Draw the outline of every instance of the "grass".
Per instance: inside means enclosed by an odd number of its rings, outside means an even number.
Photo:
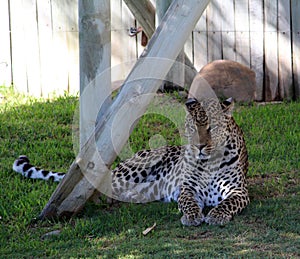
[[[146,204],[120,204],[110,207],[104,202],[98,205],[88,204],[80,215],[65,222],[36,222],[32,221],[41,211],[58,184],[26,179],[12,172],[11,167],[14,160],[19,154],[27,154],[33,162],[46,168],[66,171],[75,157],[72,142],[72,129],[73,115],[78,103],[77,98],[68,96],[47,100],[25,97],[6,89],[0,89],[1,94],[5,97],[0,105],[0,224],[0,258],[97,258],[185,258],[300,258],[300,251],[300,158],[300,133],[299,102],[260,106],[238,106],[234,115],[245,134],[250,158],[249,187],[251,203],[245,211],[224,227],[203,225],[199,227],[185,227],[180,224],[180,215],[175,204],[150,203]],[[141,119],[130,138],[130,147],[133,152],[162,143],[181,144],[181,133],[176,124],[177,116],[166,115],[162,116],[154,112],[150,112]],[[141,232],[152,225],[155,221],[158,226],[145,237]],[[61,231],[58,235],[44,235],[55,230]],[[175,106],[178,100],[173,101]]]

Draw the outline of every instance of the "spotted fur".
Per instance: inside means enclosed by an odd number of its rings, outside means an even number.
[[[210,99],[199,102],[195,99],[189,99],[186,103],[187,111],[186,128],[189,144],[182,146],[166,146],[151,150],[144,150],[137,153],[131,158],[120,163],[112,172],[112,196],[116,199],[129,202],[146,202],[155,200],[178,201],[178,206],[183,215],[181,219],[182,224],[195,227],[203,222],[210,224],[224,224],[231,220],[233,216],[240,212],[248,205],[249,201],[246,180],[246,175],[248,168],[248,156],[242,131],[232,117],[233,102],[230,98],[221,104],[216,100]],[[55,181],[59,181],[64,176],[60,173],[49,172],[30,165],[28,158],[21,155],[12,168],[26,177],[33,178],[39,178],[47,180],[51,178]],[[202,213],[205,206],[213,207],[206,216]]]

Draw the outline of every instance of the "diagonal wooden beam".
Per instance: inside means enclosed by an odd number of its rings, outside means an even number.
[[[64,179],[59,185],[42,212],[39,218],[70,216],[77,213],[91,196],[94,190],[97,189],[101,192],[110,195],[111,175],[109,169],[116,157],[118,152],[126,142],[133,127],[137,119],[146,111],[147,107],[160,85],[161,81],[166,75],[173,64],[170,60],[174,60],[182,49],[185,42],[210,0],[174,0],[161,23],[155,32],[146,48],[128,76],[123,85],[120,92],[111,105],[97,123],[95,129],[73,163]]]

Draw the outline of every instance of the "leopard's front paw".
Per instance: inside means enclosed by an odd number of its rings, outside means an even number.
[[[204,220],[204,221],[210,225],[223,225],[227,223],[232,219],[232,215],[224,213],[224,212],[221,213],[220,211],[213,209],[207,214],[207,215]]]
[[[186,226],[197,226],[201,224],[204,220],[204,217],[202,213],[201,213],[194,215],[195,214],[191,215],[185,214],[181,217],[181,223]]]

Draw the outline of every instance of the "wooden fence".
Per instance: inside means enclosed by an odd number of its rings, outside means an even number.
[[[300,97],[300,0],[212,0],[204,14],[200,19],[185,45],[185,51],[198,70],[206,64],[216,59],[228,59],[240,62],[250,67],[256,72],[257,84],[257,101],[267,100],[295,99]],[[19,91],[40,96],[47,96],[53,92],[60,94],[65,92],[78,93],[79,87],[78,0],[0,0],[0,35],[1,39],[0,60],[0,85],[13,85]],[[128,29],[133,26],[138,26],[134,18],[122,0],[111,0],[111,29],[112,51],[112,81],[123,80],[142,51],[140,34],[136,37],[128,37]]]

